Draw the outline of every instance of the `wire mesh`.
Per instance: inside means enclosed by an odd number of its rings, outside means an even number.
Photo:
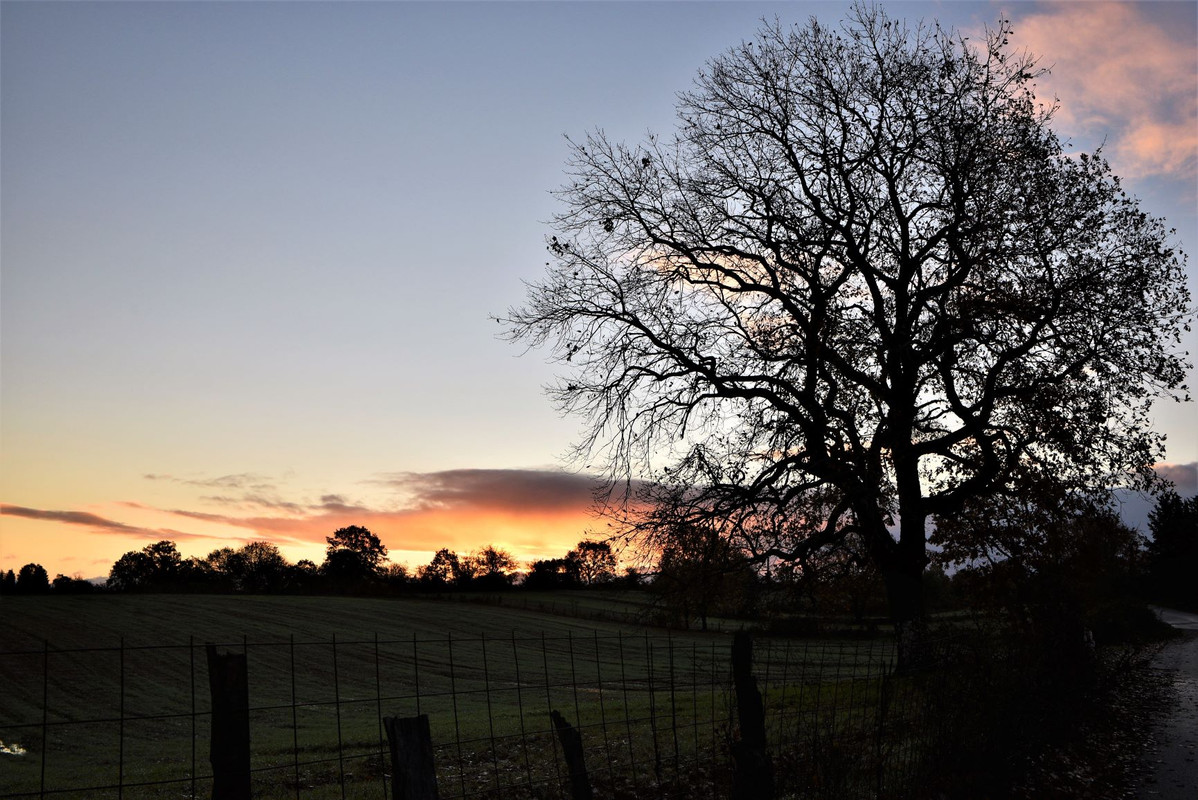
[[[714,635],[684,644],[670,636],[593,633],[588,635],[430,638],[249,641],[216,644],[246,654],[250,690],[251,772],[255,798],[388,798],[392,772],[382,718],[428,715],[442,798],[568,798],[569,778],[549,713],[558,710],[582,736],[588,773],[598,797],[722,796],[731,786],[730,746],[737,736],[728,636]],[[77,648],[0,651],[0,673],[11,689],[0,703],[0,741],[19,746],[24,755],[6,758],[0,773],[0,797],[208,797],[213,777],[206,758],[213,706],[207,692],[197,689],[196,640],[181,644]],[[804,797],[900,797],[909,790],[925,748],[919,681],[894,675],[895,648],[886,640],[799,640],[757,639],[753,671],[764,699],[768,740],[781,792]]]

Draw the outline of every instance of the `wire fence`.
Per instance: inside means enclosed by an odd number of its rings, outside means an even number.
[[[558,711],[582,737],[588,776],[597,798],[727,796],[733,780],[730,749],[740,736],[730,662],[731,637],[688,638],[596,633],[592,635],[505,637],[248,641],[218,643],[217,650],[244,653],[248,678],[252,796],[260,798],[392,798],[392,771],[383,718],[428,715],[441,798],[569,798],[571,777],[549,714]],[[213,707],[204,642],[177,645],[131,646],[0,651],[0,797],[205,798],[213,795]],[[793,640],[760,638],[754,642],[752,670],[764,702],[766,738],[781,797],[910,797],[920,780],[937,730],[929,718],[928,679],[895,674],[895,648],[890,640]]]

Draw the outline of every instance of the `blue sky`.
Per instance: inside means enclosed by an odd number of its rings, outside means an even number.
[[[616,140],[672,131],[674,97],[710,57],[753,34],[762,19],[840,18],[845,3],[5,3],[0,16],[0,500],[27,512],[0,518],[0,567],[41,560],[52,572],[102,574],[115,557],[156,537],[177,538],[186,554],[255,538],[273,538],[294,558],[318,556],[326,526],[366,518],[399,556],[421,561],[438,541],[466,550],[495,540],[529,556],[555,555],[583,535],[585,504],[537,506],[541,478],[553,481],[580,423],[559,417],[540,390],[553,376],[541,353],[524,354],[498,339],[494,315],[517,303],[544,267],[544,237],[567,150],[564,137],[600,127]],[[1048,86],[1062,98],[1058,129],[1085,148],[1101,141],[1149,212],[1167,217],[1189,253],[1198,245],[1195,141],[1195,4],[889,3],[891,13],[977,30],[1005,8],[1030,46],[1056,67]],[[1157,424],[1170,435],[1168,462],[1198,462],[1193,406],[1161,409]],[[421,493],[431,476],[461,481],[455,520],[432,513],[449,507]],[[518,489],[496,491],[499,478]]]

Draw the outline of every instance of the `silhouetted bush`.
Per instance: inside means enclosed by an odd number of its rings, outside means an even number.
[[[97,590],[97,587],[89,581],[82,579],[69,577],[59,573],[53,580],[51,584],[54,594],[88,594]]]

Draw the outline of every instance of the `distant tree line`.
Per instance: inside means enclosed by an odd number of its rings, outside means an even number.
[[[93,591],[98,588],[88,581],[59,574],[51,581],[46,570],[40,564],[30,563],[23,566],[17,571],[0,571],[0,594],[6,595],[27,594],[33,595],[46,593],[52,590],[59,593],[81,593]]]
[[[403,565],[388,563],[386,546],[366,527],[348,526],[327,537],[324,562],[289,562],[272,543],[260,541],[215,550],[204,557],[182,557],[173,541],[163,540],[124,554],[113,564],[105,587],[59,574],[51,581],[45,569],[35,562],[0,574],[0,594],[86,593],[104,589],[120,592],[171,592],[392,594],[416,592],[501,591],[516,587],[532,592],[602,587],[646,589],[653,597],[657,621],[671,626],[707,628],[712,617],[768,617],[780,625],[805,617],[837,617],[863,623],[885,616],[887,598],[881,576],[865,554],[863,543],[850,539],[802,562],[758,563],[751,553],[734,546],[713,523],[668,532],[656,552],[638,554],[650,569],[621,568],[616,553],[608,542],[584,540],[561,557],[531,561],[523,568],[509,552],[490,545],[464,555],[444,547],[411,574]],[[943,532],[955,543],[942,549],[929,571],[924,596],[930,610],[959,606],[1002,608],[1026,618],[1032,609],[1067,609],[1094,631],[1121,624],[1117,603],[1130,596],[1198,611],[1198,497],[1184,498],[1168,491],[1160,496],[1149,518],[1150,539],[1125,526],[1111,509],[1053,498],[1023,496],[1018,503],[996,498],[991,505],[956,521],[959,530]],[[1041,510],[1050,504],[1056,511],[1050,516]]]
[[[240,548],[222,547],[202,557],[184,557],[172,540],[162,540],[123,554],[112,566],[105,584],[59,575],[51,582],[43,566],[31,562],[17,571],[0,572],[0,594],[78,593],[105,590],[119,592],[215,592],[260,594],[303,593],[389,594],[402,590],[431,591],[461,590],[496,591],[522,584],[529,589],[555,589],[616,584],[617,558],[607,542],[582,541],[563,557],[533,562],[525,573],[511,553],[490,545],[465,555],[446,548],[437,551],[430,562],[410,574],[405,566],[387,562],[388,549],[373,532],[362,526],[353,525],[339,529],[326,539],[325,560],[319,565],[307,558],[291,564],[273,543],[253,540]]]

